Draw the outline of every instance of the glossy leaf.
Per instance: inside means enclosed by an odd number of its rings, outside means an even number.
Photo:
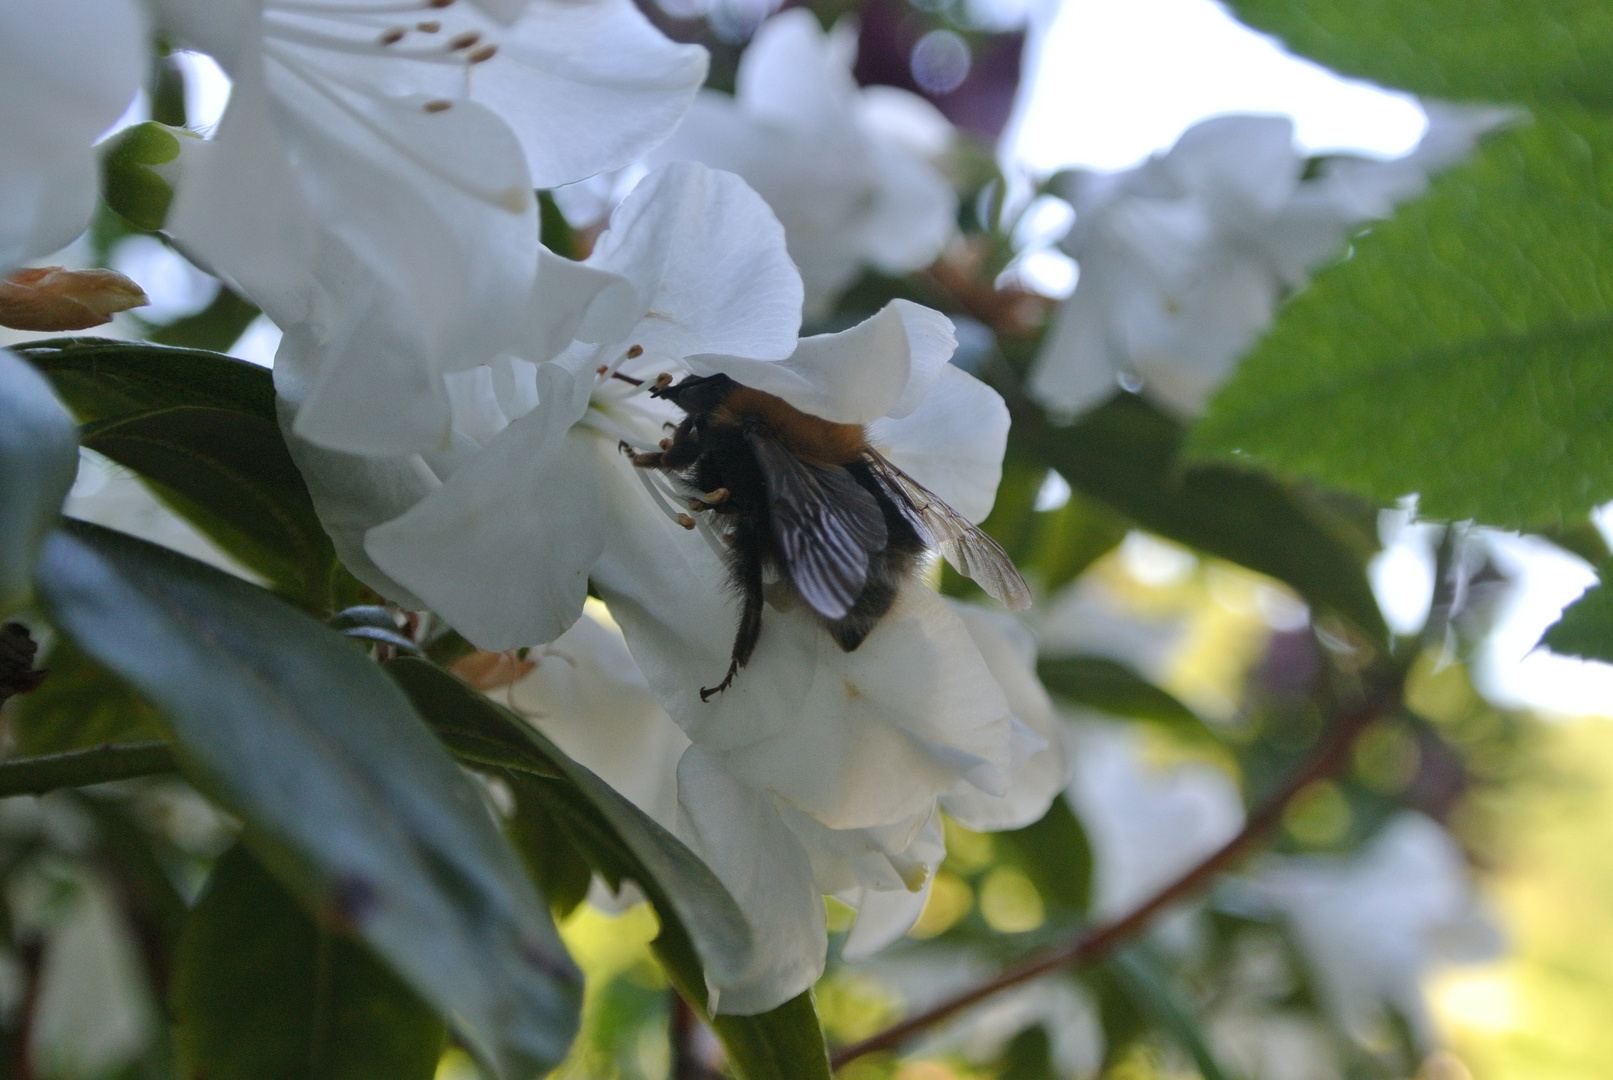
[[[182,1076],[204,1080],[431,1080],[445,1041],[445,1027],[429,1008],[361,945],[315,923],[268,873],[239,844],[219,858],[180,938],[172,996],[176,1043]]]
[[[1388,634],[1364,571],[1368,552],[1353,545],[1322,511],[1293,490],[1259,473],[1222,465],[1186,467],[1177,461],[1184,435],[1181,425],[1137,396],[1123,393],[1066,428],[1022,424],[1025,439],[1076,489],[1110,505],[1150,531],[1286,582],[1314,606],[1336,611],[1377,641]]]
[[[661,933],[652,946],[671,980],[690,1003],[704,1009],[708,972],[720,977],[744,970],[752,948],[748,926],[731,897],[708,868],[676,838],[515,715],[427,662],[403,657],[385,665],[422,714],[461,759],[510,770],[519,799],[532,798],[594,870],[615,888],[626,878],[638,884],[661,917]],[[756,1016],[716,1015],[709,1022],[723,1042],[731,1065],[743,1080],[829,1080],[827,1049],[809,991],[775,1009]]]
[[[242,360],[205,350],[99,338],[61,338],[26,343],[15,349],[44,374],[82,423],[175,407],[193,406],[247,413],[271,423],[277,422],[271,371]]]
[[[40,591],[56,624],[165,713],[187,777],[246,824],[256,852],[304,903],[351,925],[441,1015],[449,1017],[462,1041],[497,1073],[511,1078],[549,1067],[563,1057],[577,1025],[580,982],[541,903],[476,790],[419,720],[397,688],[349,641],[252,585],[156,546],[105,529],[74,523],[49,537],[41,560]]]
[[[54,393],[49,383],[31,366],[5,350],[0,350],[0,616],[16,609],[30,594],[33,565],[42,540],[59,518],[62,505],[77,473],[78,455],[73,420]]]
[[[127,416],[85,426],[82,435],[84,445],[127,467],[154,484],[162,496],[242,562],[292,594],[315,601],[324,599],[335,555],[277,425],[259,417],[216,408],[185,406]]]
[[[1290,48],[1344,74],[1438,98],[1544,102],[1574,100],[1597,108],[1613,108],[1613,9],[1598,0],[1290,0],[1228,0],[1235,15],[1256,28],[1280,37]]]
[[[1613,119],[1560,112],[1491,138],[1476,159],[1436,179],[1430,194],[1356,240],[1353,257],[1323,274],[1282,311],[1270,335],[1250,354],[1194,433],[1195,454],[1229,456],[1357,491],[1382,503],[1416,492],[1422,516],[1516,527],[1573,522],[1613,494],[1613,365],[1613,292],[1604,280],[1613,255]]]
[[[222,286],[213,300],[203,310],[154,328],[146,337],[152,342],[163,345],[222,352],[234,345],[259,313],[259,309],[227,286]]]
[[[1604,564],[1600,573],[1602,583],[1595,584],[1564,610],[1560,619],[1546,630],[1540,643],[1555,653],[1613,664],[1613,592],[1605,583],[1613,567]]]

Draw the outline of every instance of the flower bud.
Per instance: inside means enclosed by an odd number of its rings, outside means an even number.
[[[138,284],[122,274],[109,269],[67,270],[60,267],[19,269],[0,283],[0,324],[13,329],[37,331],[75,331],[107,323],[114,313],[147,304],[149,300]]]

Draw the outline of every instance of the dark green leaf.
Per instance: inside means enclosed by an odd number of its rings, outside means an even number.
[[[997,1080],[1058,1080],[1058,1073],[1052,1059],[1052,1044],[1044,1025],[1037,1024],[1018,1033],[1009,1042],[1002,1055],[1002,1066]]]
[[[78,456],[73,420],[39,372],[6,351],[0,349],[0,616],[15,610],[30,595],[32,571],[39,546],[60,515],[62,504],[77,474]]]
[[[1086,831],[1065,800],[1060,798],[1054,800],[1046,814],[1037,822],[1020,829],[997,834],[996,839],[1008,852],[1011,860],[1027,874],[1041,896],[1051,904],[1072,912],[1087,913],[1091,902],[1093,858]]]
[[[707,972],[717,979],[744,971],[752,950],[748,925],[731,897],[708,868],[679,841],[588,770],[574,762],[527,723],[438,668],[418,659],[402,658],[385,665],[440,737],[464,759],[508,769],[519,799],[532,798],[594,870],[614,885],[627,878],[638,884],[657,911],[662,930],[653,947],[674,985],[696,1008],[705,1008]],[[827,1050],[809,992],[769,1012],[756,1016],[715,1015],[710,1022],[724,1044],[731,1065],[743,1080],[829,1080]]]
[[[1127,666],[1111,659],[1095,656],[1042,657],[1038,663],[1038,676],[1049,691],[1076,703],[1119,717],[1151,720],[1166,725],[1187,739],[1219,741],[1201,718],[1172,695],[1151,683]]]
[[[180,139],[195,136],[172,130],[157,122],[148,121],[130,127],[119,133],[104,146],[102,153],[102,190],[106,204],[141,229],[153,231],[161,229],[174,194],[171,186],[150,167],[177,160],[181,150]]]
[[[1600,569],[1601,583],[1592,586],[1566,609],[1559,620],[1546,630],[1540,643],[1555,653],[1613,664],[1613,591],[1605,585],[1613,571],[1613,565],[1605,564]]]
[[[17,699],[9,716],[9,729],[14,742],[11,755],[21,757],[55,754],[113,744],[167,741],[169,735],[160,715],[135,692],[78,648],[71,640],[61,636],[53,643],[44,663],[50,673],[36,691]]]
[[[1180,467],[1176,459],[1184,436],[1180,424],[1135,395],[1123,393],[1066,428],[1022,424],[1026,440],[1075,488],[1114,507],[1148,530],[1286,582],[1313,605],[1340,613],[1377,641],[1388,636],[1364,570],[1368,553],[1354,547],[1320,510],[1291,489],[1260,474],[1226,466]]]
[[[1192,1058],[1203,1080],[1226,1080],[1227,1074],[1220,1067],[1197,1020],[1168,981],[1168,977],[1142,944],[1122,945],[1109,960],[1108,965],[1141,1011],[1172,1034]]]
[[[134,685],[169,720],[187,777],[247,825],[256,852],[303,902],[352,926],[412,987],[453,1023],[461,1040],[496,1071],[511,1078],[552,1066],[563,1057],[577,1024],[579,981],[547,914],[477,791],[416,717],[401,693],[353,643],[248,583],[143,541],[75,522],[48,538],[41,560],[40,591],[55,622],[98,660]]]
[[[511,841],[558,918],[568,916],[585,897],[591,884],[592,867],[579,848],[579,842],[560,818],[550,812],[539,781],[524,774],[510,777],[515,809],[507,829]]]
[[[316,603],[324,599],[334,559],[332,546],[318,519],[308,492],[276,424],[251,415],[216,408],[185,406],[137,414],[87,425],[82,433],[83,444],[143,476],[167,500],[230,553],[290,593]]]
[[[210,304],[201,311],[155,328],[147,336],[150,341],[163,345],[220,352],[231,348],[259,313],[259,309],[224,285]]]
[[[1127,521],[1104,504],[1073,491],[1070,498],[1064,506],[1037,515],[1037,526],[1031,554],[1017,563],[1023,572],[1033,574],[1049,594],[1075,579],[1093,563],[1120,544],[1128,530]]]
[[[26,343],[13,348],[47,376],[82,424],[178,406],[215,408],[250,414],[268,422],[277,422],[271,371],[239,359],[204,350],[98,338],[60,338]]]
[[[361,945],[316,924],[242,846],[236,846],[219,859],[184,930],[177,956],[172,1005],[176,1019],[175,1040],[183,1076],[198,1080],[428,1080],[434,1075],[445,1040],[445,1027],[419,998]]]
[[[1431,193],[1356,241],[1353,258],[1325,272],[1281,312],[1274,328],[1218,396],[1194,434],[1194,453],[1231,455],[1363,493],[1381,502],[1417,492],[1421,515],[1513,527],[1573,522],[1613,494],[1613,372],[1613,296],[1604,279],[1613,262],[1613,120],[1582,114],[1553,114],[1490,139],[1477,159],[1436,179]]]
[[[1280,37],[1289,47],[1342,73],[1440,98],[1548,102],[1567,99],[1602,108],[1613,106],[1613,9],[1599,0],[1242,0],[1228,0],[1233,12],[1252,26]]]

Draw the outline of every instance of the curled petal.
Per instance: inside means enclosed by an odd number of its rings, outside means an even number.
[[[408,512],[366,534],[365,550],[383,571],[412,590],[478,647],[496,651],[557,639],[581,614],[590,570],[603,544],[591,435],[571,429],[583,410],[576,405],[571,377],[553,364],[539,368],[539,406],[497,434],[486,448]]]
[[[724,373],[744,385],[776,395],[804,412],[840,423],[867,424],[886,415],[902,416],[912,412],[929,392],[957,345],[950,320],[940,313],[905,300],[894,300],[868,319],[846,331],[801,339],[793,355],[776,363],[739,357],[711,355],[689,357],[685,364],[698,375]]]

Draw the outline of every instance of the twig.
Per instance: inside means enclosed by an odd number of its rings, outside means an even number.
[[[149,775],[173,772],[176,767],[170,746],[162,741],[103,745],[86,749],[0,762],[0,797],[27,794],[41,794],[58,788],[82,786]]]
[[[1362,703],[1335,718],[1305,762],[1271,796],[1250,814],[1243,829],[1231,840],[1132,911],[1111,923],[1095,928],[1072,943],[1029,960],[866,1039],[843,1048],[831,1056],[831,1066],[837,1069],[867,1054],[896,1047],[914,1035],[995,994],[1059,968],[1086,964],[1146,926],[1157,913],[1200,890],[1214,877],[1239,860],[1252,845],[1279,822],[1287,805],[1308,785],[1337,771],[1354,740],[1368,724],[1399,705],[1404,675],[1396,674]]]

